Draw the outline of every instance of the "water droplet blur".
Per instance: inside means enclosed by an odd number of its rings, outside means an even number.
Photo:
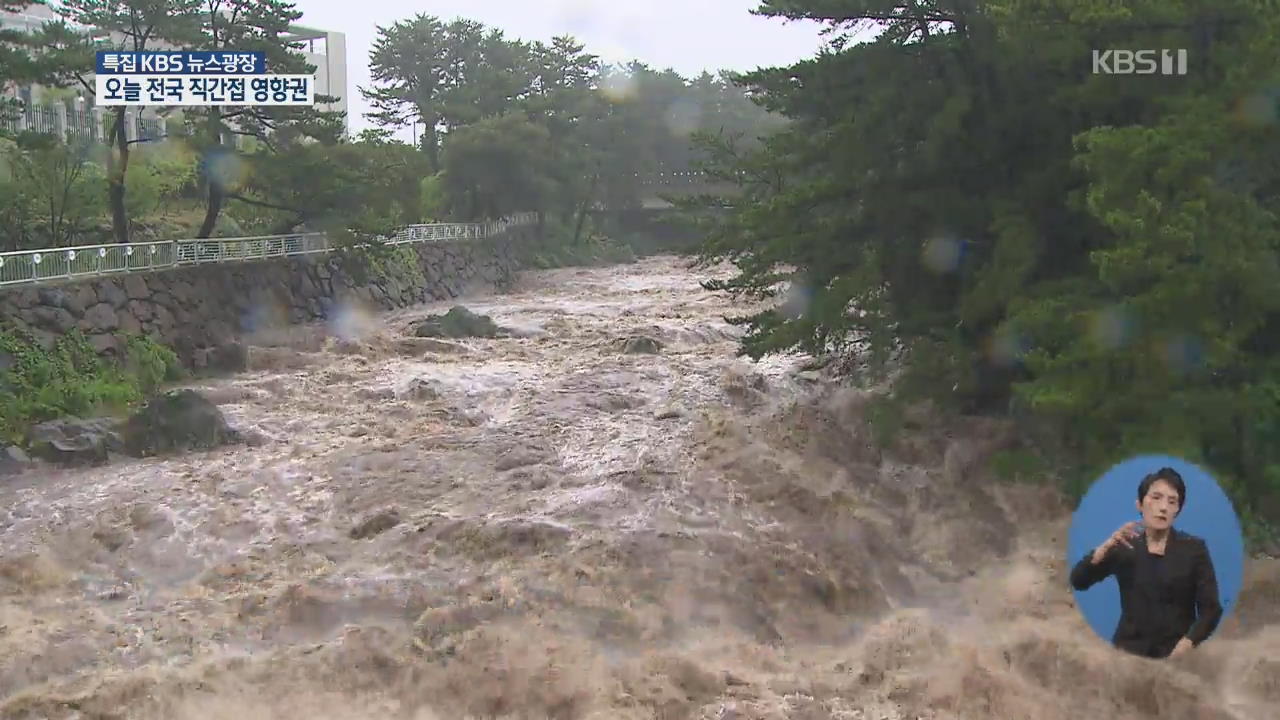
[[[954,272],[958,270],[963,251],[962,243],[954,238],[943,237],[930,240],[925,244],[922,255],[922,262],[930,270],[935,273],[942,274]]]
[[[812,288],[799,282],[790,286],[784,298],[780,311],[785,317],[793,319],[803,317],[808,311],[812,303],[814,292]]]
[[[255,303],[242,317],[241,324],[243,331],[251,334],[285,325],[287,321],[287,310],[279,301],[270,300]]]
[[[368,310],[353,302],[340,302],[334,307],[329,320],[329,329],[332,334],[342,340],[348,342],[357,341],[369,335],[375,328],[375,317]]]
[[[1091,340],[1098,345],[1109,350],[1119,349],[1131,342],[1135,331],[1137,322],[1135,314],[1129,309],[1121,306],[1113,306],[1094,313],[1090,319],[1088,333]]]
[[[688,136],[697,130],[701,123],[702,109],[698,103],[690,99],[681,99],[672,104],[668,110],[666,117],[666,123],[673,136],[682,137]]]
[[[1176,374],[1182,375],[1192,373],[1204,368],[1205,364],[1204,347],[1200,339],[1190,335],[1179,335],[1166,342],[1164,348],[1165,358],[1170,370]]]
[[[1280,88],[1270,88],[1242,98],[1236,103],[1235,114],[1237,119],[1245,124],[1254,126],[1273,125],[1280,123]]]
[[[1029,342],[1024,336],[1010,328],[1001,328],[990,338],[987,349],[988,360],[994,365],[1002,367],[1010,367],[1017,363],[1030,348]]]
[[[212,151],[206,159],[204,171],[210,180],[216,180],[229,190],[236,190],[240,188],[248,177],[248,165],[233,152],[223,150],[221,151]]]
[[[634,76],[624,71],[614,71],[605,76],[599,91],[608,99],[616,102],[630,100],[636,96],[637,88],[637,82]]]
[[[567,33],[574,36],[580,36],[595,35],[592,31],[601,24],[592,12],[592,0],[563,0],[559,3],[558,14],[561,19],[557,25],[565,28]]]

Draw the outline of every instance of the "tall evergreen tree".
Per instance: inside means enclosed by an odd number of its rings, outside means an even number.
[[[775,297],[779,280],[793,284],[788,303],[734,320],[747,328],[743,351],[754,356],[794,347],[820,352],[865,343],[881,369],[891,357],[902,361],[899,394],[938,400],[964,412],[1024,412],[1048,422],[1084,474],[1133,452],[1158,450],[1204,461],[1225,473],[1247,513],[1280,510],[1280,454],[1270,453],[1277,435],[1275,336],[1277,317],[1276,165],[1262,160],[1277,141],[1275,109],[1264,93],[1277,85],[1275,16],[1256,0],[1108,3],[1080,0],[1034,3],[1017,0],[768,0],[757,11],[766,16],[824,21],[833,31],[833,44],[811,60],[743,75],[741,83],[792,123],[753,151],[725,139],[703,138],[712,171],[740,182],[745,199],[712,219],[703,261],[733,260],[740,272],[709,286],[760,298]],[[1118,48],[1189,48],[1192,70],[1187,76],[1093,75],[1092,49]],[[854,44],[851,34],[872,24],[880,31],[873,40]]]
[[[49,61],[55,65],[54,83],[77,85],[87,95],[94,96],[95,88],[88,82],[96,66],[95,51],[102,50],[146,51],[167,45],[182,47],[195,37],[197,0],[65,0],[55,8],[65,22],[46,28],[40,42],[47,48]],[[118,243],[129,242],[130,228],[126,197],[131,145],[141,140],[129,138],[127,106],[112,107],[108,139],[109,150],[107,163],[108,203],[112,217],[113,235]]]

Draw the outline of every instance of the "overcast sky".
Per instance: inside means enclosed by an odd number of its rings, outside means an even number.
[[[689,78],[705,70],[744,70],[786,64],[812,56],[821,45],[818,24],[752,16],[749,11],[760,4],[755,0],[295,0],[303,25],[347,33],[349,121],[353,133],[371,126],[362,116],[369,108],[355,88],[369,85],[367,58],[378,28],[424,13],[447,21],[460,16],[501,30],[510,38],[547,41],[557,35],[570,34],[586,46],[586,50],[611,63],[637,59],[659,68],[672,68]]]

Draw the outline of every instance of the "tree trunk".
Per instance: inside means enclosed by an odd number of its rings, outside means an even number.
[[[573,243],[575,246],[580,244],[582,233],[587,215],[594,202],[595,193],[599,179],[599,174],[592,177],[591,183],[581,205],[578,210],[578,216],[576,222]]]
[[[214,163],[223,150],[221,126],[218,108],[211,108],[208,127],[212,144],[206,149],[204,159],[204,173],[207,184],[207,198],[206,213],[197,235],[200,239],[209,238],[214,232],[219,215],[226,199],[226,191],[218,168],[214,167]]]
[[[205,217],[196,238],[202,239],[211,237],[216,225],[217,220],[225,200],[225,191],[220,180],[212,176],[208,183],[207,204]]]
[[[125,200],[126,185],[125,181],[129,158],[129,149],[126,124],[125,106],[116,106],[111,140],[114,147],[108,151],[108,196],[112,219],[113,234],[116,242],[122,244],[129,243],[129,222]]]
[[[588,210],[589,203],[584,203],[579,209],[578,216],[575,225],[575,229],[573,241],[573,245],[577,246],[579,244]]]
[[[420,141],[421,148],[426,154],[432,175],[440,171],[440,157],[439,138],[434,119],[429,125],[425,120],[422,135]]]

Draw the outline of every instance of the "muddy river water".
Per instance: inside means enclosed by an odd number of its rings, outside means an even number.
[[[1213,639],[1186,658],[1164,663],[1120,656],[1095,637],[1070,603],[1063,552],[1069,513],[1053,491],[1031,484],[1005,486],[990,479],[982,463],[1009,435],[989,422],[944,423],[922,412],[890,449],[877,446],[864,419],[868,396],[784,356],[753,363],[735,356],[737,331],[722,319],[743,309],[698,287],[703,277],[671,257],[622,266],[524,273],[512,293],[466,299],[466,306],[514,330],[515,337],[445,341],[412,337],[413,322],[447,304],[376,315],[352,309],[333,324],[264,333],[252,339],[251,372],[195,385],[255,442],[171,458],[117,461],[103,468],[35,471],[0,486],[0,718],[304,720],[517,718],[962,719],[1280,719],[1280,576],[1275,560],[1251,560],[1241,602]],[[658,353],[625,352],[631,335],[658,340]]]

